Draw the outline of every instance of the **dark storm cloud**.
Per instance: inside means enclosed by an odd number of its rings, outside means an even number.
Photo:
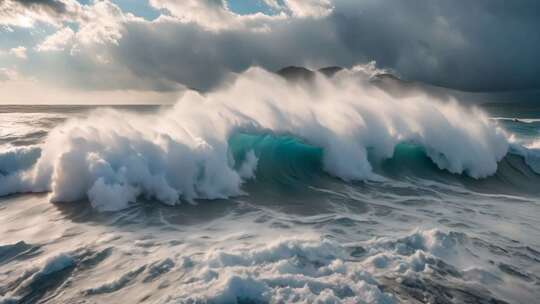
[[[331,18],[339,37],[337,41],[353,52],[358,52],[377,61],[379,65],[393,68],[407,78],[467,90],[502,90],[540,88],[540,61],[538,57],[540,50],[540,1],[531,0],[515,1],[494,0],[454,1],[435,0],[387,1],[364,1],[360,4],[356,1],[342,1]]]
[[[304,65],[316,68],[329,65],[350,66],[375,60],[379,67],[392,69],[404,78],[462,90],[481,91],[540,89],[540,1],[534,0],[509,1],[503,0],[449,1],[445,0],[335,0],[333,10],[328,16],[266,20],[267,31],[255,31],[249,26],[232,26],[215,32],[195,23],[183,23],[166,18],[155,22],[128,21],[123,23],[122,36],[117,43],[98,47],[109,57],[108,64],[92,66],[94,61],[84,57],[96,54],[96,47],[85,49],[83,44],[69,60],[64,73],[67,82],[103,89],[117,87],[138,89],[173,90],[178,88],[177,84],[204,90],[213,88],[230,72],[240,72],[255,64],[273,71],[288,65]],[[27,3],[57,3],[53,0],[44,1],[32,0]],[[215,0],[210,5],[223,4]],[[107,77],[98,77],[102,71]],[[81,73],[69,67],[77,67]]]
[[[160,23],[150,27],[140,23],[129,24],[120,44],[112,50],[119,63],[128,67],[137,75],[153,78],[162,77],[198,89],[207,90],[219,83],[228,72],[239,72],[255,65],[262,66],[270,70],[276,70],[284,66],[295,64],[299,65],[330,64],[335,57],[348,56],[343,48],[336,48],[332,34],[328,33],[328,24],[323,21],[294,20],[286,23],[280,21],[273,24],[271,32],[254,32],[247,29],[216,32],[209,32],[194,24]]]
[[[540,88],[540,1],[532,0],[513,1],[495,0],[462,1],[426,0],[397,1],[387,0],[375,0],[356,1],[336,1],[334,11],[329,17],[318,19],[311,18],[272,22],[271,31],[265,33],[255,32],[243,29],[222,31],[218,33],[208,32],[194,24],[156,24],[150,27],[142,24],[130,25],[116,52],[116,58],[139,75],[159,76],[194,87],[206,89],[216,84],[227,71],[237,72],[255,64],[271,69],[277,69],[286,65],[336,65],[349,66],[359,63],[375,60],[380,67],[391,68],[405,78],[463,90],[479,91],[529,89]]]
[[[44,9],[56,14],[62,14],[66,12],[66,7],[64,3],[62,1],[58,0],[12,0],[17,3],[18,3],[23,6],[33,9]]]

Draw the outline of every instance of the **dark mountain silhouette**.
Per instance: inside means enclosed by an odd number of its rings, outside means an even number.
[[[300,80],[311,81],[314,79],[316,71],[310,70],[304,67],[294,66],[289,66],[281,69],[277,71],[277,75],[278,74],[289,80],[296,81]],[[316,70],[318,72],[328,77],[334,76],[335,74],[343,69],[342,67],[334,66],[326,67]]]
[[[332,77],[333,76],[338,72],[342,70],[343,70],[343,68],[338,66],[328,66],[330,67],[325,67],[318,70],[321,73],[328,77]]]
[[[312,81],[315,77],[315,72],[306,68],[302,67],[294,66],[288,66],[277,71],[277,73],[288,80],[293,81],[305,80],[306,81]]]

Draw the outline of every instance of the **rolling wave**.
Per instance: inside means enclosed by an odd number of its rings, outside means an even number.
[[[408,142],[397,144],[392,157],[382,160],[377,160],[377,155],[368,149],[368,157],[375,173],[382,177],[397,180],[404,180],[410,178],[421,178],[427,180],[456,183],[482,191],[491,193],[504,192],[539,193],[536,186],[540,181],[540,177],[537,162],[540,156],[536,151],[519,146],[514,146],[510,151],[498,164],[497,171],[493,175],[483,179],[475,179],[465,174],[453,174],[441,168],[431,159],[423,146]],[[281,136],[265,133],[238,133],[232,135],[229,141],[229,147],[236,163],[245,163],[248,154],[252,152],[258,161],[254,175],[255,183],[268,183],[289,186],[301,185],[309,186],[329,177],[323,168],[324,149],[309,144],[298,138],[288,135]]]
[[[467,181],[507,179],[512,183],[521,184],[521,174],[527,178],[536,175],[518,161],[505,159],[509,151],[518,155],[530,165],[536,151],[511,143],[511,138],[499,125],[477,109],[461,107],[457,102],[437,100],[420,92],[401,98],[391,95],[371,83],[373,72],[364,66],[338,72],[331,79],[317,73],[312,83],[291,83],[279,76],[253,67],[226,86],[205,96],[193,91],[186,92],[174,107],[165,109],[158,113],[140,114],[101,108],[83,117],[73,118],[52,129],[40,146],[18,150],[21,155],[13,156],[13,150],[0,153],[0,162],[10,158],[19,159],[19,164],[0,175],[0,194],[35,192],[51,192],[51,200],[55,202],[74,202],[88,199],[96,209],[111,211],[125,208],[141,197],[172,205],[185,201],[191,202],[197,199],[217,199],[244,195],[243,185],[252,179],[282,184],[309,183],[315,179],[328,176],[346,181],[377,181],[411,174],[436,179],[463,178]],[[509,172],[517,167],[522,171],[520,176]]]

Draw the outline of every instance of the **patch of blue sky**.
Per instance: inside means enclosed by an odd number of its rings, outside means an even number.
[[[147,0],[112,0],[112,2],[119,6],[123,12],[131,13],[136,16],[141,17],[147,20],[152,20],[156,18],[160,15],[160,11],[152,7]],[[87,4],[85,5],[91,4],[94,0],[77,0],[82,4]]]
[[[240,15],[246,15],[258,13],[262,13],[268,15],[276,15],[279,11],[265,3],[263,0],[228,0],[227,3],[229,9],[233,12]],[[282,3],[279,0],[278,3]]]
[[[133,14],[136,16],[141,17],[147,20],[152,20],[156,18],[160,15],[160,11],[152,7],[147,1],[139,0],[114,0],[113,2],[119,6],[124,12],[128,12]]]

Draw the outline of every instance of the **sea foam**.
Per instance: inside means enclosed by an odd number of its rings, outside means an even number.
[[[376,238],[356,244],[345,246],[324,238],[281,238],[263,245],[253,244],[236,249],[225,250],[217,248],[195,259],[192,266],[185,270],[189,279],[180,287],[175,289],[176,295],[167,297],[162,303],[208,302],[217,303],[261,302],[310,303],[400,303],[399,292],[393,294],[386,291],[387,288],[400,288],[400,280],[421,280],[434,274],[456,281],[461,280],[464,268],[457,263],[453,266],[442,262],[468,258],[465,244],[468,240],[467,235],[435,229],[419,229],[401,237]],[[420,293],[422,286],[410,287],[409,292],[413,289]],[[360,247],[363,254],[358,254]],[[452,297],[445,293],[445,298]]]

